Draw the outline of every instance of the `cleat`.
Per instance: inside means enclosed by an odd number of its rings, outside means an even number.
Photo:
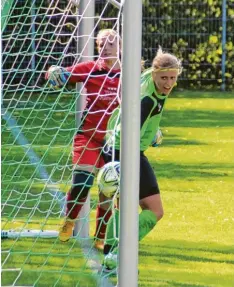
[[[115,276],[117,275],[117,268],[115,268],[111,269],[107,267],[103,264],[102,267],[102,272],[107,275],[110,276],[112,275]]]
[[[103,266],[103,273],[114,274],[112,275],[117,274],[118,260],[118,248],[116,248],[111,252],[110,252],[104,257]]]
[[[68,241],[73,234],[73,229],[75,224],[73,220],[66,218],[62,226],[60,227],[59,232],[59,237],[60,241],[64,242]]]
[[[98,250],[103,251],[104,249],[104,240],[100,239],[94,239],[94,247]]]

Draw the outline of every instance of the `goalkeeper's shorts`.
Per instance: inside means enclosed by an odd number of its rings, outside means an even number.
[[[149,162],[147,157],[143,154],[145,153],[141,151],[140,154],[140,183],[139,198],[140,200],[149,196],[160,193],[160,191],[154,171]],[[112,161],[112,150],[110,147],[106,153],[105,150],[103,156],[104,158],[106,163]],[[120,151],[115,149],[114,154],[114,160],[116,161],[120,161]]]
[[[87,167],[101,168],[105,163],[104,159],[103,159],[101,151],[102,151],[102,144],[96,141],[92,140],[88,137],[85,136],[81,134],[77,134],[74,138],[73,147],[73,155],[72,160],[74,165],[76,165],[76,168],[79,169],[79,167]]]

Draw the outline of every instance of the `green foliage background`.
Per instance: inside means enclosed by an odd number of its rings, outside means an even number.
[[[174,53],[183,60],[184,71],[179,86],[180,88],[199,89],[220,89],[222,84],[222,69],[221,64],[223,51],[222,44],[222,31],[223,27],[222,18],[222,0],[206,0],[202,1],[192,0],[160,0],[143,0],[143,31],[142,54],[147,66],[150,66],[159,45],[160,45],[166,50]],[[225,70],[225,80],[226,90],[234,90],[234,84],[234,0],[227,0],[226,42],[225,49],[226,53]],[[107,11],[107,15],[112,16],[116,14],[112,6]],[[100,28],[106,28],[110,23],[103,21]],[[97,11],[97,16],[103,7],[100,2]]]
[[[146,63],[146,67],[150,66],[160,44],[164,50],[176,54],[183,62],[184,69],[177,89],[220,90],[225,83],[225,90],[230,91],[234,89],[234,0],[143,0],[142,41],[142,56]],[[20,82],[28,86],[28,82],[33,81],[32,71],[40,81],[39,86],[44,86],[44,72],[49,66],[60,64],[66,66],[72,65],[76,58],[77,42],[72,35],[77,33],[76,16],[77,10],[75,6],[66,12],[65,17],[61,12],[67,5],[67,0],[62,0],[55,4],[50,4],[50,1],[42,0],[28,1],[10,1],[15,4],[11,10],[11,17],[2,17],[6,27],[2,35],[3,41],[3,82],[9,83],[13,80],[14,84]],[[110,3],[105,0],[95,0],[96,26],[95,36],[101,28],[117,28],[117,15],[121,12]],[[33,50],[33,42],[30,36],[25,37],[25,35],[32,35],[31,26],[32,18],[31,14],[32,2],[36,13],[35,20],[35,34],[33,39],[36,50]],[[224,26],[223,9],[223,2],[226,1],[226,44],[222,48],[222,34]],[[32,50],[37,64],[35,69],[31,71],[28,67],[32,57]],[[55,14],[49,21],[45,13],[51,5]],[[61,36],[55,40],[61,23],[64,23]],[[64,54],[64,45],[69,42],[66,52],[66,58]],[[224,63],[225,71],[222,72],[222,58]],[[16,33],[18,37],[11,37],[12,33]],[[47,55],[46,63],[42,55]],[[135,31],[136,36],[140,31]],[[93,55],[98,55],[96,50]]]

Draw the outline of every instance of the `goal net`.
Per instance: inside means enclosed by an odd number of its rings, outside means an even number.
[[[80,62],[92,59],[98,59],[97,50],[93,49],[97,34],[100,29],[107,28],[118,30],[120,21],[120,10],[111,3],[116,1],[105,1],[81,0],[83,7],[81,12],[79,1],[71,0],[50,1],[44,0],[6,0],[1,3],[2,21],[2,111],[2,201],[1,232],[2,242],[2,286],[113,286],[99,271],[102,255],[95,252],[90,239],[79,239],[79,232],[76,238],[63,245],[58,239],[58,230],[64,215],[66,194],[70,187],[73,169],[72,158],[72,145],[74,136],[77,131],[77,119],[82,115],[82,105],[77,104],[77,98],[80,102],[85,93],[79,93],[76,86],[68,84],[58,89],[53,89],[45,79],[45,73],[51,65],[71,66]],[[90,234],[94,232],[95,224],[95,210],[98,199],[97,188],[94,184],[91,194],[90,208],[88,214],[80,219],[83,224],[90,221]],[[93,25],[88,34],[81,34],[82,21],[92,21]],[[95,13],[90,13],[94,5]],[[91,56],[86,50],[91,50]],[[83,86],[78,87],[83,91]],[[83,47],[79,46],[82,41]]]

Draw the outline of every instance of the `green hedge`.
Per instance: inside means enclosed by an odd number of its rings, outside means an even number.
[[[143,0],[143,30],[142,55],[148,65],[150,65],[157,51],[157,47],[160,45],[166,50],[174,53],[183,60],[184,69],[179,86],[180,88],[201,89],[220,89],[222,85],[222,70],[221,66],[222,60],[222,0],[205,0],[201,1],[195,0],[163,0],[159,1],[147,0]],[[234,90],[234,45],[233,41],[234,37],[234,0],[227,0],[228,6],[227,5],[226,45],[225,80],[226,90]],[[110,8],[106,13],[111,16],[116,15],[115,8]],[[103,21],[100,28],[106,28],[110,23]],[[99,5],[100,10],[103,5]]]

